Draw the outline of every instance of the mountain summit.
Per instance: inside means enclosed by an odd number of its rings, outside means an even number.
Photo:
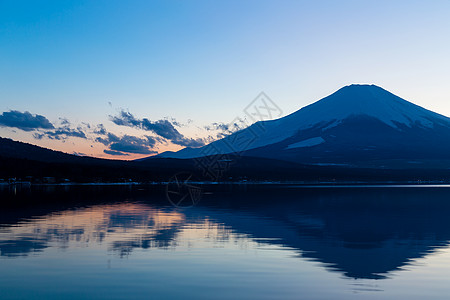
[[[398,128],[403,125],[409,127],[420,124],[427,127],[432,126],[432,122],[448,123],[450,119],[425,109],[409,102],[375,85],[351,85],[342,88],[333,94],[299,110],[283,119],[297,120],[302,122],[305,126],[311,126],[320,122],[335,121],[330,126],[336,125],[347,118],[354,116],[366,116],[375,118],[394,128]]]
[[[258,122],[245,129],[200,148],[187,148],[177,152],[160,154],[164,157],[183,158],[193,158],[216,154],[230,154],[237,153],[247,156],[270,158],[312,164],[340,164],[358,166],[373,164],[383,166],[387,160],[404,160],[412,164],[420,164],[425,159],[450,158],[450,119],[409,102],[375,85],[351,85],[342,88],[330,95],[287,116],[275,120]],[[241,143],[235,141],[249,141]]]

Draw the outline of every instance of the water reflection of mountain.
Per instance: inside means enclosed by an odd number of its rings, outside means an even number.
[[[206,197],[197,207],[183,210],[162,206],[154,196],[149,199],[144,193],[132,194],[129,202],[105,203],[55,209],[38,213],[32,218],[28,215],[4,222],[1,218],[0,223],[10,223],[0,227],[0,255],[8,257],[24,256],[44,250],[49,247],[71,247],[82,245],[91,247],[104,246],[110,251],[128,256],[136,249],[198,247],[205,239],[224,247],[231,241],[256,241],[261,244],[276,244],[291,248],[300,256],[323,263],[328,270],[337,271],[350,278],[385,278],[392,271],[405,268],[416,260],[431,253],[437,248],[446,246],[450,240],[450,220],[448,216],[450,209],[450,189],[438,188],[300,189],[293,188],[277,189],[261,189],[251,191],[230,192],[216,192]]]

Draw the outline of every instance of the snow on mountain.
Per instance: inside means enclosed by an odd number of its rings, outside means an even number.
[[[394,128],[399,128],[399,123],[410,127],[415,124],[420,124],[425,127],[433,127],[433,122],[440,122],[449,123],[450,119],[446,117],[430,111],[407,101],[375,85],[350,85],[339,90],[333,94],[306,107],[284,118],[283,125],[294,125],[297,120],[301,120],[301,127],[311,127],[321,121],[325,122],[334,121],[330,126],[334,126],[343,120],[353,115],[366,115],[377,119]],[[281,122],[282,119],[276,120]]]
[[[258,122],[247,128],[200,148],[187,148],[174,153],[161,154],[162,157],[185,158],[191,158],[217,154],[237,153],[278,143],[295,136],[301,131],[317,128],[322,132],[326,132],[348,120],[360,117],[375,119],[395,130],[400,131],[412,128],[432,129],[436,126],[450,128],[450,119],[444,116],[425,109],[407,101],[375,85],[351,85],[342,88],[334,93],[285,117],[275,120]],[[311,147],[322,144],[326,141],[321,137],[316,135],[315,137],[307,137],[298,139],[284,149],[289,149],[301,147]]]

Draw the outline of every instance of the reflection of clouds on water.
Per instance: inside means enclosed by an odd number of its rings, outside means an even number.
[[[13,257],[24,256],[32,252],[37,252],[41,251],[47,247],[47,240],[41,240],[34,238],[30,238],[25,236],[21,236],[14,239],[6,240],[0,240],[0,252],[1,256]]]
[[[0,248],[2,256],[13,256],[17,253],[24,254],[50,247],[66,248],[70,246],[83,245],[93,246],[103,244],[113,245],[121,240],[133,239],[144,235],[150,238],[159,235],[160,231],[184,222],[184,215],[174,212],[163,212],[146,206],[126,203],[114,205],[101,205],[75,210],[69,210],[25,221],[4,229],[0,235]],[[13,243],[10,241],[18,241]]]
[[[274,195],[279,199],[274,203],[275,196],[267,192],[235,194],[232,200],[226,195],[214,194],[214,201],[206,201],[190,209],[181,209],[142,202],[133,202],[95,205],[88,207],[66,210],[20,221],[0,227],[0,256],[7,257],[25,256],[41,252],[48,248],[62,249],[87,247],[115,254],[121,257],[132,255],[133,251],[156,249],[178,251],[197,249],[230,248],[248,250],[282,249],[289,251],[289,255],[316,262],[329,271],[338,272],[349,278],[381,279],[389,277],[393,271],[406,269],[424,257],[443,247],[447,247],[450,240],[450,228],[448,192],[444,190],[431,192],[410,189],[395,192],[389,191],[346,190],[334,191],[303,191],[299,201],[298,192]]]
[[[200,241],[204,239],[217,242],[229,240],[230,230],[223,225],[212,222],[206,218],[187,220],[185,214],[172,210],[163,210],[140,204],[124,203],[126,204],[100,205],[74,210],[68,210],[21,222],[13,226],[3,228],[0,234],[0,255],[9,257],[22,256],[41,251],[48,247],[64,248],[82,246],[96,247],[102,245],[106,245],[108,249],[117,252],[122,256],[130,254],[134,248],[148,249],[153,248],[174,248],[178,246],[185,247],[192,245],[192,241]]]

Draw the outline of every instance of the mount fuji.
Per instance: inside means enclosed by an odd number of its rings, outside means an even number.
[[[429,167],[433,162],[439,166],[439,160],[450,160],[450,118],[428,110],[407,101],[375,85],[351,85],[342,88],[330,95],[287,116],[274,120],[257,122],[246,128],[200,148],[186,148],[176,152],[164,152],[158,157],[189,159],[212,155],[237,154],[246,157],[268,158],[305,164],[320,165],[337,165],[359,167],[403,167],[407,165],[418,167]]]

